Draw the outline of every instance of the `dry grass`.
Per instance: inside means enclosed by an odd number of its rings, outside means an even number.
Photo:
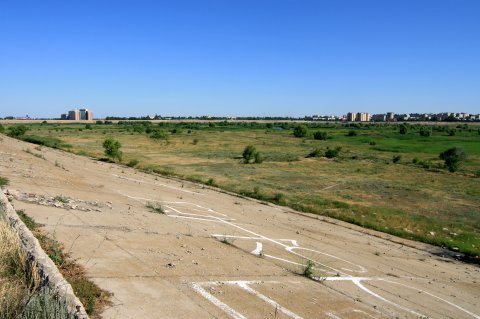
[[[36,265],[31,263],[22,249],[19,237],[11,228],[4,219],[0,217],[0,297],[0,318],[19,318],[25,307],[26,303],[40,285],[40,280],[37,270]]]

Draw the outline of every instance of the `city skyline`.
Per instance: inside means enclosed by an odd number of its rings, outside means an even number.
[[[338,115],[357,110],[374,114],[389,111],[400,113],[466,112],[475,114],[480,108],[480,44],[477,40],[480,33],[480,1],[384,1],[376,0],[342,1],[244,1],[235,3],[220,1],[139,2],[121,1],[84,1],[76,3],[49,1],[40,3],[0,2],[0,27],[3,31],[0,55],[0,116],[57,117],[59,112],[70,105],[88,105],[99,118],[110,115],[135,116],[158,113],[178,116],[303,116],[307,114],[327,114]]]

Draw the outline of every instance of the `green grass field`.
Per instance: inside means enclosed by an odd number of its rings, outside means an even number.
[[[109,136],[121,142],[123,154],[122,162],[146,170],[167,174],[214,185],[226,190],[291,207],[298,210],[332,217],[392,234],[449,248],[478,258],[480,252],[480,125],[453,124],[449,126],[430,126],[432,136],[424,137],[419,135],[420,125],[409,125],[407,134],[400,135],[398,125],[372,124],[362,125],[324,124],[311,124],[307,137],[297,138],[292,134],[295,123],[161,123],[92,124],[89,130],[82,124],[32,124],[26,135],[27,140],[53,147],[57,147],[79,154],[100,158],[104,157],[102,143]],[[469,156],[453,174],[445,169],[439,154],[451,147],[462,147]],[[264,162],[257,164],[243,164],[242,153],[246,145],[253,145],[262,156]],[[306,156],[316,149],[321,156],[328,149],[341,148],[336,158]],[[315,140],[312,134],[317,131],[327,132],[327,140]],[[157,129],[162,131],[159,139],[149,138]],[[347,136],[349,131],[355,131],[356,136]],[[399,157],[397,163],[392,163],[395,156]]]

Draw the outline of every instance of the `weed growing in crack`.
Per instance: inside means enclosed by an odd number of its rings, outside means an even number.
[[[310,260],[309,259],[303,269],[302,275],[310,279],[314,279],[314,267],[315,263]]]
[[[162,206],[160,204],[152,202],[148,202],[145,207],[149,209],[151,211],[155,213],[161,214],[165,214],[166,213]]]

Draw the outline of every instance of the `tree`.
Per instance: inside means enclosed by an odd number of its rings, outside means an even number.
[[[294,129],[293,133],[295,137],[305,137],[308,133],[308,127],[306,125],[302,124],[301,125],[297,125]]]
[[[251,145],[248,145],[244,150],[242,156],[244,160],[244,163],[247,164],[251,161],[250,160],[254,158],[256,153],[257,153],[255,147]]]
[[[326,140],[327,138],[327,132],[317,131],[314,134],[314,139],[317,140]]]
[[[111,138],[107,138],[103,143],[104,153],[107,156],[113,159],[113,160],[117,159],[120,161],[122,160],[122,156],[123,154],[120,150],[121,146],[120,142]]]
[[[440,159],[444,160],[445,162],[445,166],[450,170],[448,171],[453,172],[457,171],[460,164],[463,161],[467,158],[467,155],[463,149],[464,148],[456,147],[452,147],[454,148],[450,148],[443,152],[439,155]]]
[[[408,129],[407,125],[405,124],[401,124],[399,127],[399,133],[403,135],[405,135],[407,133]]]

